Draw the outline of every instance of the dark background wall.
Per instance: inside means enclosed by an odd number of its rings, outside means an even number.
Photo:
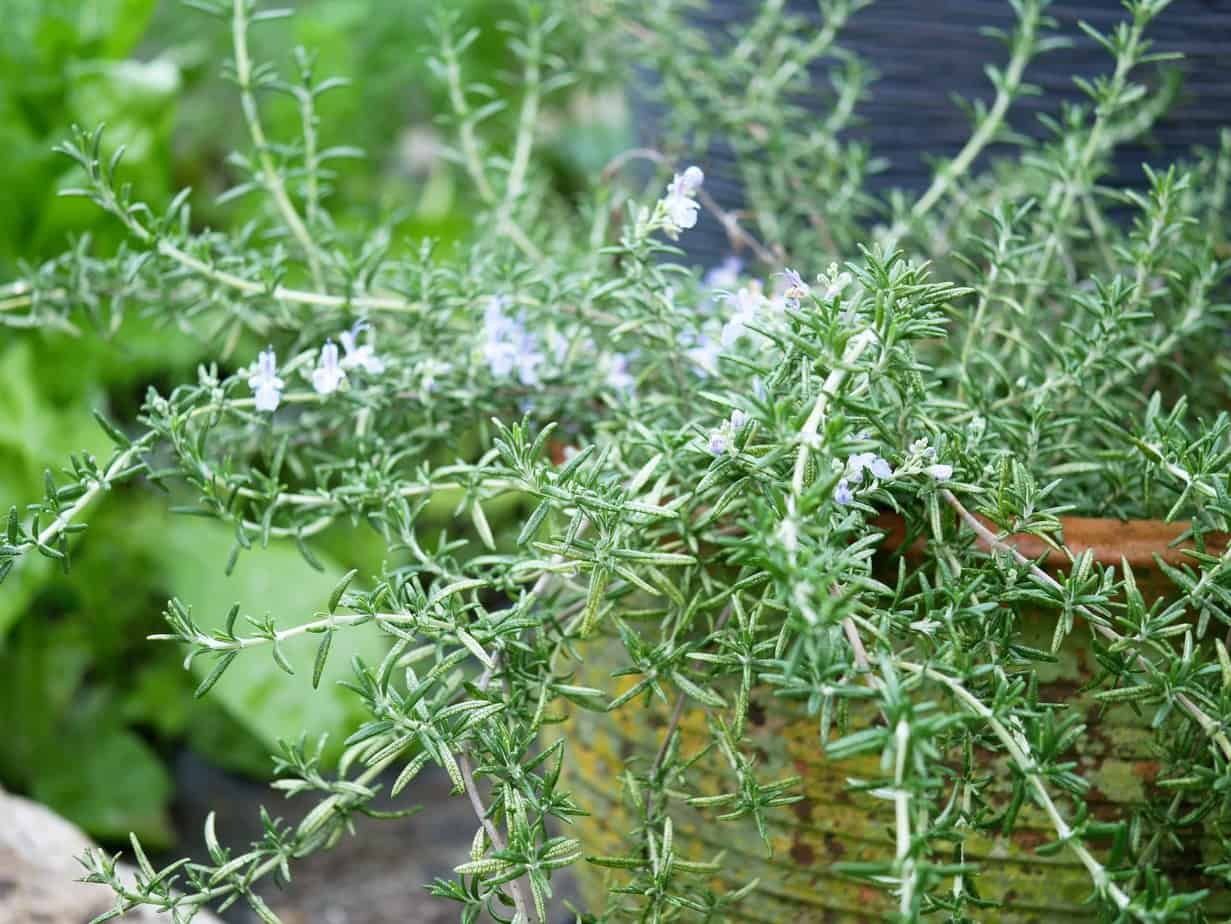
[[[994,93],[982,69],[988,62],[1003,67],[1009,54],[1003,43],[980,32],[989,25],[1011,33],[1016,20],[1007,0],[879,0],[853,16],[838,41],[865,59],[880,74],[858,111],[863,121],[850,133],[869,142],[873,155],[888,159],[890,166],[871,181],[873,191],[901,188],[917,192],[928,184],[932,171],[925,156],[952,157],[970,135],[970,120],[952,100],[953,95],[990,102]],[[1147,34],[1157,51],[1180,51],[1185,59],[1166,65],[1180,69],[1185,77],[1179,101],[1144,142],[1124,145],[1116,154],[1115,181],[1139,186],[1142,163],[1165,164],[1188,153],[1194,145],[1216,145],[1220,128],[1231,125],[1231,0],[1176,0],[1152,24]],[[1105,33],[1127,15],[1119,0],[1055,3],[1046,11],[1058,22],[1057,34],[1070,38],[1074,45],[1035,58],[1025,78],[1042,89],[1041,95],[1020,99],[1009,121],[1017,130],[1040,138],[1046,133],[1036,114],[1060,112],[1061,102],[1084,99],[1072,80],[1074,74],[1088,77],[1109,72],[1111,57],[1077,27],[1082,19]],[[738,205],[739,192],[729,152],[719,149],[706,156],[707,185],[728,207]],[[713,30],[736,27],[748,18],[761,0],[711,0],[708,11],[697,14],[697,22]],[[720,231],[705,221],[687,244],[690,254],[707,263],[726,248]],[[821,21],[815,0],[787,0],[789,11]],[[828,89],[825,67],[812,75],[814,87]],[[808,102],[820,110],[826,100],[820,93]]]

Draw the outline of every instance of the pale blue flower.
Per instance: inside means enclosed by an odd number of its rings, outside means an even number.
[[[713,455],[718,456],[725,454],[728,448],[728,436],[725,429],[719,429],[712,432],[709,438],[708,449]]]
[[[793,308],[798,308],[799,300],[805,297],[810,293],[810,289],[797,271],[787,268],[782,274],[787,284],[783,296],[787,305]]]
[[[876,479],[885,480],[891,478],[893,474],[892,468],[886,460],[871,452],[865,452],[852,455],[848,460],[848,477],[855,483],[861,483],[864,471],[869,471]]]
[[[503,336],[516,326],[516,322],[506,313],[506,309],[509,305],[509,300],[504,294],[490,297],[484,313],[484,326],[485,332],[489,338],[499,338]]]
[[[694,364],[703,376],[717,375],[719,371],[718,366],[718,358],[722,350],[722,344],[705,334],[697,334],[691,347],[685,350],[685,354]]]
[[[545,360],[545,356],[540,352],[531,348],[528,337],[524,347],[519,353],[516,364],[518,379],[521,384],[527,386],[536,385],[540,383],[538,368]]]
[[[710,290],[720,289],[734,289],[738,284],[740,274],[743,268],[743,262],[737,257],[729,255],[718,265],[710,269],[703,278],[703,285]]]
[[[315,390],[318,394],[327,395],[336,391],[345,379],[345,373],[340,365],[337,345],[328,340],[321,350],[317,365],[312,374],[312,383]]]
[[[941,482],[949,480],[952,476],[954,471],[952,465],[946,464],[934,464],[926,467],[925,472],[936,480]]]
[[[284,380],[278,377],[276,355],[271,346],[259,354],[256,369],[249,374],[248,383],[254,394],[256,411],[275,412],[280,402],[281,392],[285,385]]]
[[[699,206],[695,199],[695,194],[704,181],[704,174],[697,166],[690,166],[681,174],[676,174],[667,188],[665,197],[662,201],[667,215],[667,233],[674,237],[682,230],[686,230],[695,226],[697,221]]]
[[[500,379],[508,377],[516,364],[516,348],[512,343],[505,341],[490,339],[483,344],[483,356],[493,376]]]
[[[515,371],[520,384],[533,386],[539,382],[538,368],[546,359],[533,335],[526,329],[523,315],[513,318],[504,311],[508,301],[501,296],[491,298],[484,315],[484,333],[486,337],[482,350],[485,361],[495,378],[506,378]]]
[[[374,347],[370,342],[362,345],[357,344],[358,336],[362,331],[371,329],[365,321],[357,321],[350,331],[345,331],[340,334],[339,338],[345,351],[345,355],[340,364],[343,371],[361,367],[365,372],[376,376],[385,370],[385,364],[380,358],[376,356]]]
[[[748,325],[755,323],[765,306],[766,300],[756,285],[742,287],[734,296],[727,296],[727,302],[734,305],[734,311],[723,326],[721,333],[722,348],[729,349],[747,332]]]
[[[631,391],[636,381],[628,369],[628,358],[622,354],[615,354],[609,358],[606,380],[608,387],[618,391]]]

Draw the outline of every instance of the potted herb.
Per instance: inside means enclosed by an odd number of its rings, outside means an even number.
[[[583,880],[584,920],[1203,920],[1227,913],[1231,722],[1228,369],[1216,349],[1226,336],[1226,200],[1231,143],[1147,175],[1148,192],[1112,195],[1099,184],[1118,145],[1143,131],[1150,29],[1166,3],[1136,0],[1106,35],[1107,70],[1038,145],[1004,133],[1004,118],[1049,27],[1041,1],[1023,0],[994,105],[978,112],[971,139],[916,202],[892,202],[887,221],[870,227],[862,155],[791,105],[810,48],[785,30],[781,3],[772,2],[732,56],[755,63],[746,113],[764,132],[750,216],[735,215],[708,191],[703,170],[665,150],[621,155],[579,202],[549,195],[535,164],[540,116],[575,75],[555,48],[600,70],[670,52],[689,85],[672,117],[698,128],[722,105],[721,69],[669,3],[588,4],[589,17],[552,16],[553,4],[527,6],[515,49],[524,63],[512,149],[491,151],[482,127],[494,113],[465,82],[466,35],[439,23],[437,71],[452,91],[459,161],[485,205],[471,242],[454,257],[423,248],[386,259],[387,237],[352,237],[329,222],[312,84],[297,91],[310,129],[299,147],[274,149],[265,138],[245,34],[259,11],[241,0],[217,6],[235,37],[235,74],[255,144],[239,189],[267,195],[268,224],[234,237],[194,227],[184,195],[161,209],[131,200],[97,132],[64,145],[89,180],[82,190],[130,231],[132,251],[104,260],[77,251],[11,288],[2,306],[25,322],[61,320],[99,292],[218,336],[219,362],[167,394],[151,391],[138,422],[106,426],[118,446],[111,459],[78,458],[42,501],[10,516],[0,574],[35,551],[70,563],[69,536],[93,501],[121,480],[149,473],[237,531],[234,557],[292,541],[310,562],[318,535],[350,527],[375,530],[388,556],[382,568],[347,576],[312,614],[199,613],[170,600],[166,639],[183,645],[205,696],[238,658],[305,655],[305,697],[342,632],[380,632],[389,648],[380,664],[354,660],[351,688],[370,714],[332,769],[307,743],[284,744],[275,788],[319,803],[296,827],[269,818],[263,841],[235,852],[206,824],[210,861],[154,870],[133,841],[144,879],[125,885],[106,854],[83,857],[88,878],[114,889],[119,910],[150,904],[189,919],[196,908],[245,901],[269,921],[265,883],[288,880],[296,857],[333,845],[384,786],[397,798],[428,765],[441,766],[476,813],[472,859],[429,889],[458,903],[462,920],[548,921],[558,872],[572,866]],[[675,240],[712,221],[762,261],[753,276],[727,265],[704,282],[672,261]],[[664,186],[646,196],[627,189],[622,167],[637,156],[665,167]],[[972,168],[993,140],[1011,151],[983,172]]]

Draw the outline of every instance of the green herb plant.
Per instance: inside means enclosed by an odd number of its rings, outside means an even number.
[[[312,612],[249,614],[241,602],[211,624],[172,598],[164,636],[203,669],[198,694],[225,687],[232,666],[265,653],[288,672],[294,646],[316,646],[303,697],[320,681],[341,634],[377,629],[388,645],[381,660],[353,659],[348,687],[367,713],[333,768],[304,740],[281,745],[275,788],[319,801],[297,826],[267,816],[264,839],[235,853],[205,826],[211,862],[152,867],[134,838],[139,880],[123,883],[111,855],[88,853],[85,877],[115,891],[115,914],[147,904],[187,922],[198,908],[246,902],[270,922],[261,881],[289,880],[295,859],[336,843],[384,785],[395,798],[428,765],[440,766],[476,811],[472,859],[429,889],[458,903],[462,920],[547,921],[557,871],[586,864],[614,871],[606,906],[578,913],[582,921],[724,920],[735,903],[756,905],[756,883],[726,893],[712,884],[724,857],[701,863],[675,850],[672,815],[687,801],[723,825],[750,818],[760,829],[798,795],[798,779],[764,776],[745,741],[749,702],[794,699],[816,717],[819,753],[880,755],[883,778],[865,782],[894,806],[894,853],[846,871],[889,893],[899,921],[979,917],[978,865],[961,862],[963,841],[979,826],[1013,829],[1013,812],[991,818],[978,768],[955,769],[948,756],[978,749],[1005,757],[1017,804],[1034,804],[1054,829],[1054,844],[1088,872],[1091,904],[1108,921],[1194,921],[1231,881],[1231,655],[1231,554],[1215,535],[1231,530],[1226,357],[1227,191],[1231,143],[1147,174],[1143,193],[1108,186],[1112,152],[1147,131],[1172,97],[1147,37],[1166,0],[1127,0],[1124,21],[1098,39],[1108,65],[1033,143],[1009,121],[1036,59],[1060,42],[1043,0],[1013,0],[1017,21],[966,144],[919,197],[875,198],[864,189],[875,162],[846,132],[869,88],[867,69],[839,42],[861,0],[820,0],[825,25],[817,32],[769,0],[745,27],[715,38],[692,25],[688,4],[651,0],[524,3],[505,31],[520,68],[516,111],[467,78],[471,33],[438,16],[431,67],[448,90],[453,149],[482,205],[469,238],[450,254],[428,242],[393,258],[385,226],[360,234],[330,220],[332,143],[312,106],[329,83],[284,78],[248,54],[248,30],[275,15],[249,0],[198,0],[231,31],[233,79],[253,145],[234,159],[236,196],[261,197],[260,219],[230,232],[196,226],[188,190],[159,205],[138,199],[100,130],[80,131],[60,149],[82,169],[84,195],[127,231],[127,248],[109,258],[73,251],[3,290],[2,315],[29,324],[60,325],[97,300],[162,319],[169,336],[205,336],[218,357],[168,393],[151,390],[136,421],[100,421],[116,448],[108,456],[76,455],[38,501],[9,513],[0,577],[34,552],[69,566],[85,512],[120,482],[141,477],[191,498],[192,512],[229,523],[235,542],[220,571],[285,540],[311,562],[320,536],[350,526],[374,532],[388,556],[380,571],[347,574]],[[1095,818],[1073,749],[1085,733],[1064,704],[1042,702],[1032,673],[1076,633],[1097,653],[1096,696],[1149,716],[1161,769],[1150,799],[1113,820]],[[580,192],[554,192],[538,156],[544,107],[568,87],[628,72],[630,63],[651,65],[665,111],[666,145],[619,156]],[[638,813],[621,856],[587,855],[568,825],[583,809],[568,789],[569,725],[586,711],[636,710],[657,700],[672,712],[653,762],[630,761],[609,784],[629,792]],[[1129,565],[1099,565],[1085,554],[1053,574],[1008,545],[1008,533],[1030,533],[1064,550],[1061,514],[1183,520],[1198,549],[1164,571],[1171,593],[1147,601]],[[712,748],[731,766],[726,793],[695,792],[677,723],[685,706],[706,710]],[[700,221],[718,221],[756,273],[725,264],[704,280],[680,264],[674,243]],[[706,191],[702,167],[715,140],[733,146],[750,208],[735,214]],[[1175,890],[1164,868],[1196,824],[1223,846],[1202,864],[1208,889]],[[880,512],[896,511],[926,551],[881,568]],[[302,105],[301,135],[275,140],[264,131],[263,106],[278,92]],[[831,66],[833,105],[819,122],[792,102],[814,70]],[[578,681],[589,652],[616,647],[623,667],[606,687]],[[1052,652],[1022,639],[1024,610],[1055,612]],[[671,178],[663,194],[635,189],[628,164],[647,159]],[[426,512],[445,502],[453,512],[444,529],[425,529]],[[516,126],[511,145],[493,143],[490,119]]]

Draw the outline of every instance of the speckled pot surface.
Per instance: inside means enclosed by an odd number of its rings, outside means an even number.
[[[847,789],[847,780],[880,777],[879,756],[827,761],[818,736],[818,724],[796,705],[761,694],[750,705],[748,735],[764,780],[801,775],[804,800],[771,815],[772,855],[768,856],[751,822],[717,822],[677,800],[671,806],[677,848],[691,859],[711,859],[724,850],[730,878],[715,878],[714,887],[733,889],[756,877],[760,887],[731,913],[730,920],[753,922],[860,922],[880,920],[894,909],[887,894],[835,872],[834,863],[883,860],[894,855],[893,805]],[[1097,819],[1118,820],[1149,795],[1160,768],[1145,717],[1125,705],[1099,709],[1083,688],[1097,670],[1087,633],[1079,624],[1053,663],[1037,666],[1041,702],[1071,704],[1083,713],[1087,730],[1070,755],[1091,785],[1088,804]],[[965,859],[981,870],[976,885],[982,897],[1004,903],[985,918],[1011,924],[1097,920],[1086,870],[1067,852],[1043,858],[1034,848],[1054,840],[1054,832],[1040,810],[1027,803],[1011,836],[970,835]],[[667,724],[668,709],[658,703],[645,710],[630,705],[612,716],[577,711],[565,727],[571,754],[569,788],[590,815],[576,820],[575,828],[587,854],[610,855],[626,852],[620,835],[637,824],[621,794],[620,770],[635,757],[643,768],[652,762]],[[1164,855],[1163,864],[1176,887],[1185,890],[1214,885],[1195,877],[1195,865],[1216,855],[1217,844],[1198,826],[1189,832],[1183,853]],[[586,648],[578,682],[607,689],[623,653],[617,641],[599,639]],[[722,759],[715,754],[698,764],[691,779],[706,794],[729,790],[730,773]],[[708,740],[703,708],[686,709],[681,724],[682,754],[696,753]],[[978,757],[996,781],[988,797],[1004,805],[1009,798],[1011,774],[1006,757],[983,754]],[[1043,612],[1024,616],[1023,641],[1044,650],[1049,649],[1055,621]],[[602,907],[605,870],[579,865],[582,891],[593,907]],[[1215,917],[1231,913],[1231,896],[1222,895],[1209,910]],[[852,716],[853,728],[876,720],[875,712]],[[1059,800],[1071,818],[1074,806]],[[1110,845],[1093,843],[1096,854]],[[635,679],[622,677],[622,690]]]

